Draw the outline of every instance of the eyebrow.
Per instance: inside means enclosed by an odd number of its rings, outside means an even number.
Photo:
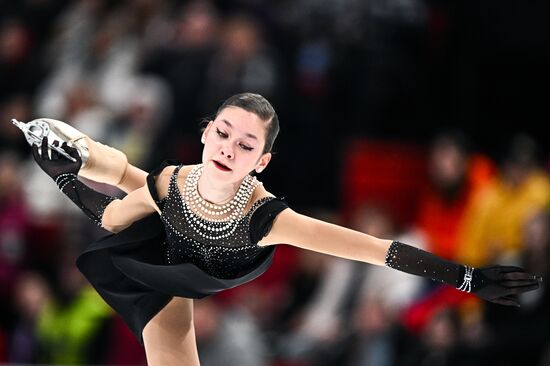
[[[257,136],[253,134],[249,133],[245,133],[246,136],[253,139],[258,140]],[[228,127],[233,128],[233,125],[228,121],[224,119],[221,119]]]

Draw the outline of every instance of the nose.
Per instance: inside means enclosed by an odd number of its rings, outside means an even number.
[[[234,154],[230,146],[226,145],[227,146],[223,146],[221,150],[221,154],[227,158],[228,159],[232,159],[234,156]]]

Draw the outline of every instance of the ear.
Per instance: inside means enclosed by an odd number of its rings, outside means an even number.
[[[201,137],[201,143],[205,143],[207,136],[210,130],[213,123],[213,121],[210,121],[207,126],[204,130]]]
[[[269,163],[271,159],[272,155],[271,153],[266,153],[261,156],[255,169],[255,170],[257,173],[261,173],[267,166]]]

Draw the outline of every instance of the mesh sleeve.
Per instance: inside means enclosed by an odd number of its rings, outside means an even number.
[[[62,193],[64,193],[72,201],[91,219],[100,226],[102,225],[102,216],[107,206],[117,198],[109,196],[93,190],[77,179],[77,174],[69,173],[58,175],[55,181]]]

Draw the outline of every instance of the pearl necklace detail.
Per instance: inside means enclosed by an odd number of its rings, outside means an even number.
[[[203,170],[203,165],[201,164],[193,168],[189,173],[186,179],[185,188],[183,193],[184,207],[184,217],[189,222],[191,227],[200,235],[205,238],[215,240],[229,237],[236,229],[239,221],[244,215],[246,206],[254,190],[260,183],[256,178],[249,175],[245,177],[235,195],[230,201],[220,205],[206,201],[198,192],[198,182]]]

